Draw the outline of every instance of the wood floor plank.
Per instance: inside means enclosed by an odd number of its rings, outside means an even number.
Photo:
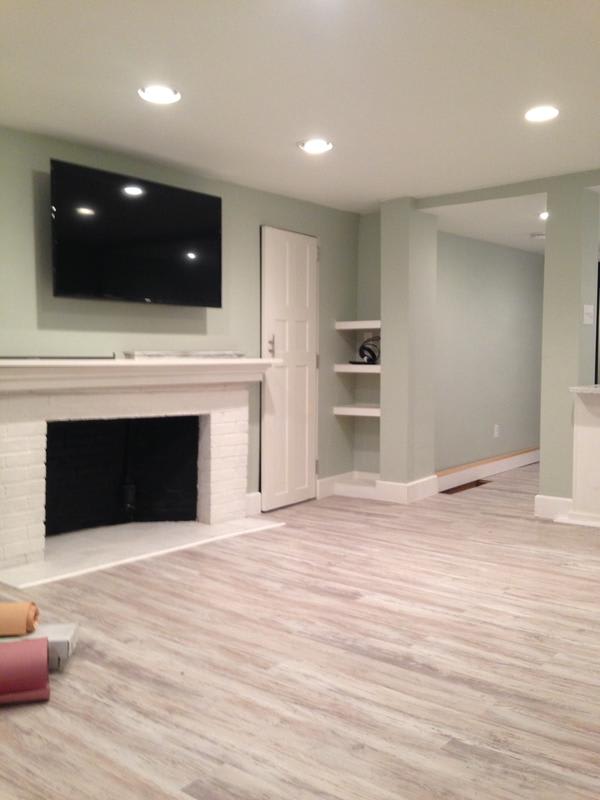
[[[490,483],[456,495],[440,495],[410,506],[335,497],[282,509],[270,515],[287,526],[41,586],[29,591],[47,620],[74,620],[81,624],[81,645],[65,673],[53,676],[51,703],[0,709],[0,798],[10,800],[139,800],[489,800],[597,800],[600,795],[600,600],[600,534],[592,529],[556,525],[533,517],[533,497],[537,490],[537,467],[531,466],[493,477]],[[1,595],[15,598],[21,593],[3,588]]]

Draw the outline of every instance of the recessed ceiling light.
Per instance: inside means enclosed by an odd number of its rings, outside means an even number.
[[[535,239],[545,239],[545,233],[536,232],[534,233],[530,233],[530,238]]]
[[[322,154],[329,151],[334,147],[332,142],[322,138],[313,138],[299,143],[298,145],[305,153],[313,155]]]
[[[186,253],[186,257],[190,260],[194,260],[197,259],[197,253],[193,251],[190,251]]]
[[[96,214],[95,210],[89,207],[78,207],[77,206],[76,211],[79,215],[86,216],[92,216]]]
[[[558,108],[550,105],[542,105],[540,106],[532,107],[525,113],[525,119],[530,122],[545,122],[556,118],[559,114]]]
[[[136,197],[140,196],[144,194],[144,190],[142,187],[135,185],[130,185],[123,187],[123,193],[127,195],[132,197]]]
[[[549,218],[549,212],[547,211],[543,211],[538,215],[540,220],[545,221]]]
[[[138,95],[144,100],[151,103],[162,105],[172,104],[178,102],[181,98],[180,92],[168,86],[159,84],[154,84],[138,89]]]

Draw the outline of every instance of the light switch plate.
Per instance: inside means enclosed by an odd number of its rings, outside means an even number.
[[[595,320],[595,306],[593,305],[584,304],[583,309],[583,325],[593,325]]]

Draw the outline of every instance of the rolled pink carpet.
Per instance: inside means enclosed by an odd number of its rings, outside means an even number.
[[[36,604],[32,602],[0,602],[0,636],[18,636],[33,632],[37,628],[39,616],[39,610]]]
[[[50,695],[48,668],[48,639],[30,639],[9,643],[0,643],[0,705],[48,700]]]

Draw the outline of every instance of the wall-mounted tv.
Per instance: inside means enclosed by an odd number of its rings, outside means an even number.
[[[172,187],[133,177],[51,160],[51,201],[53,252],[53,283],[55,296],[104,299],[158,304],[221,307],[221,198]]]

